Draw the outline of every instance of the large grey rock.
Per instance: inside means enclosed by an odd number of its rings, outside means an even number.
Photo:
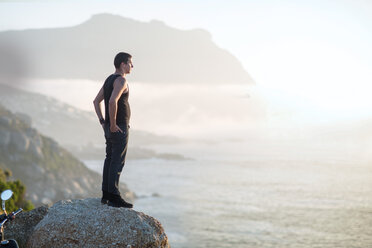
[[[168,240],[161,224],[154,218],[131,209],[109,207],[100,203],[100,199],[96,198],[90,198],[81,200],[69,200],[57,202],[49,210],[47,215],[37,224],[32,235],[28,240],[27,247],[49,248],[50,247],[82,247],[86,248],[109,247],[156,248],[169,247]]]

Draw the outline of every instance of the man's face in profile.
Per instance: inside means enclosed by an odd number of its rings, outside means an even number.
[[[123,66],[124,64],[124,71],[127,75],[128,74],[130,73],[132,68],[133,68],[133,65],[132,58],[129,58],[126,64],[124,62]]]

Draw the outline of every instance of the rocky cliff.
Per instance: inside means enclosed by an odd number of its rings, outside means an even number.
[[[13,173],[14,178],[19,179],[27,186],[27,193],[26,197],[32,201],[36,206],[43,204],[48,204],[62,199],[92,196],[97,196],[100,194],[101,176],[85,167],[85,165],[77,159],[69,152],[52,139],[42,135],[36,130],[23,121],[18,117],[0,106],[0,165],[6,169],[10,169]],[[129,198],[133,196],[123,183],[121,192],[127,195]]]
[[[161,248],[169,247],[168,239],[160,222],[154,218],[145,214],[131,209],[115,208],[100,204],[99,198],[88,198],[90,199],[61,201],[48,208],[43,207],[27,213],[20,213],[16,220],[9,224],[5,233],[7,238],[12,238],[16,239],[21,247],[35,247],[42,248],[59,247],[94,248],[98,247],[149,248]]]

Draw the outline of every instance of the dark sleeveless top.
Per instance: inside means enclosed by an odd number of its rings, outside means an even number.
[[[119,99],[117,105],[116,125],[121,125],[123,124],[128,125],[129,123],[131,113],[130,110],[130,106],[128,101],[129,95],[129,88],[122,93],[122,94]],[[116,74],[111,74],[105,81],[103,87],[104,91],[105,113],[105,122],[106,124],[110,124],[109,110],[109,101],[113,90],[113,86],[115,81],[120,75]]]

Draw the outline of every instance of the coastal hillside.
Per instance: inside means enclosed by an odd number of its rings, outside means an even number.
[[[113,58],[118,51],[126,51],[132,54],[136,73],[130,76],[132,80],[144,82],[199,83],[213,84],[218,83],[253,83],[253,81],[242,65],[232,54],[216,45],[207,31],[199,29],[189,30],[181,30],[170,27],[160,21],[142,22],[110,14],[97,14],[82,24],[72,27],[40,29],[0,32],[0,75],[34,78],[53,78],[102,80],[109,72],[113,71]]]
[[[81,110],[50,97],[35,93],[33,93],[18,89],[0,83],[0,104],[16,114],[22,121],[35,128],[41,133],[52,138],[80,159],[102,159],[104,156],[104,141],[103,132],[94,113]],[[131,147],[127,157],[131,159],[159,158],[166,159],[183,159],[182,155],[176,154],[160,154],[150,149],[143,147],[144,145],[155,144],[172,144],[181,143],[180,139],[169,136],[159,136],[147,132],[136,130],[131,130]]]
[[[27,189],[26,198],[30,200],[37,206],[52,203],[59,200],[70,198],[79,198],[91,196],[100,196],[101,192],[101,175],[90,170],[69,152],[60,146],[56,141],[41,134],[21,119],[0,105],[0,164],[3,169],[8,169],[12,171],[14,179],[19,179],[25,184]],[[123,183],[121,191],[130,197],[131,194]]]

